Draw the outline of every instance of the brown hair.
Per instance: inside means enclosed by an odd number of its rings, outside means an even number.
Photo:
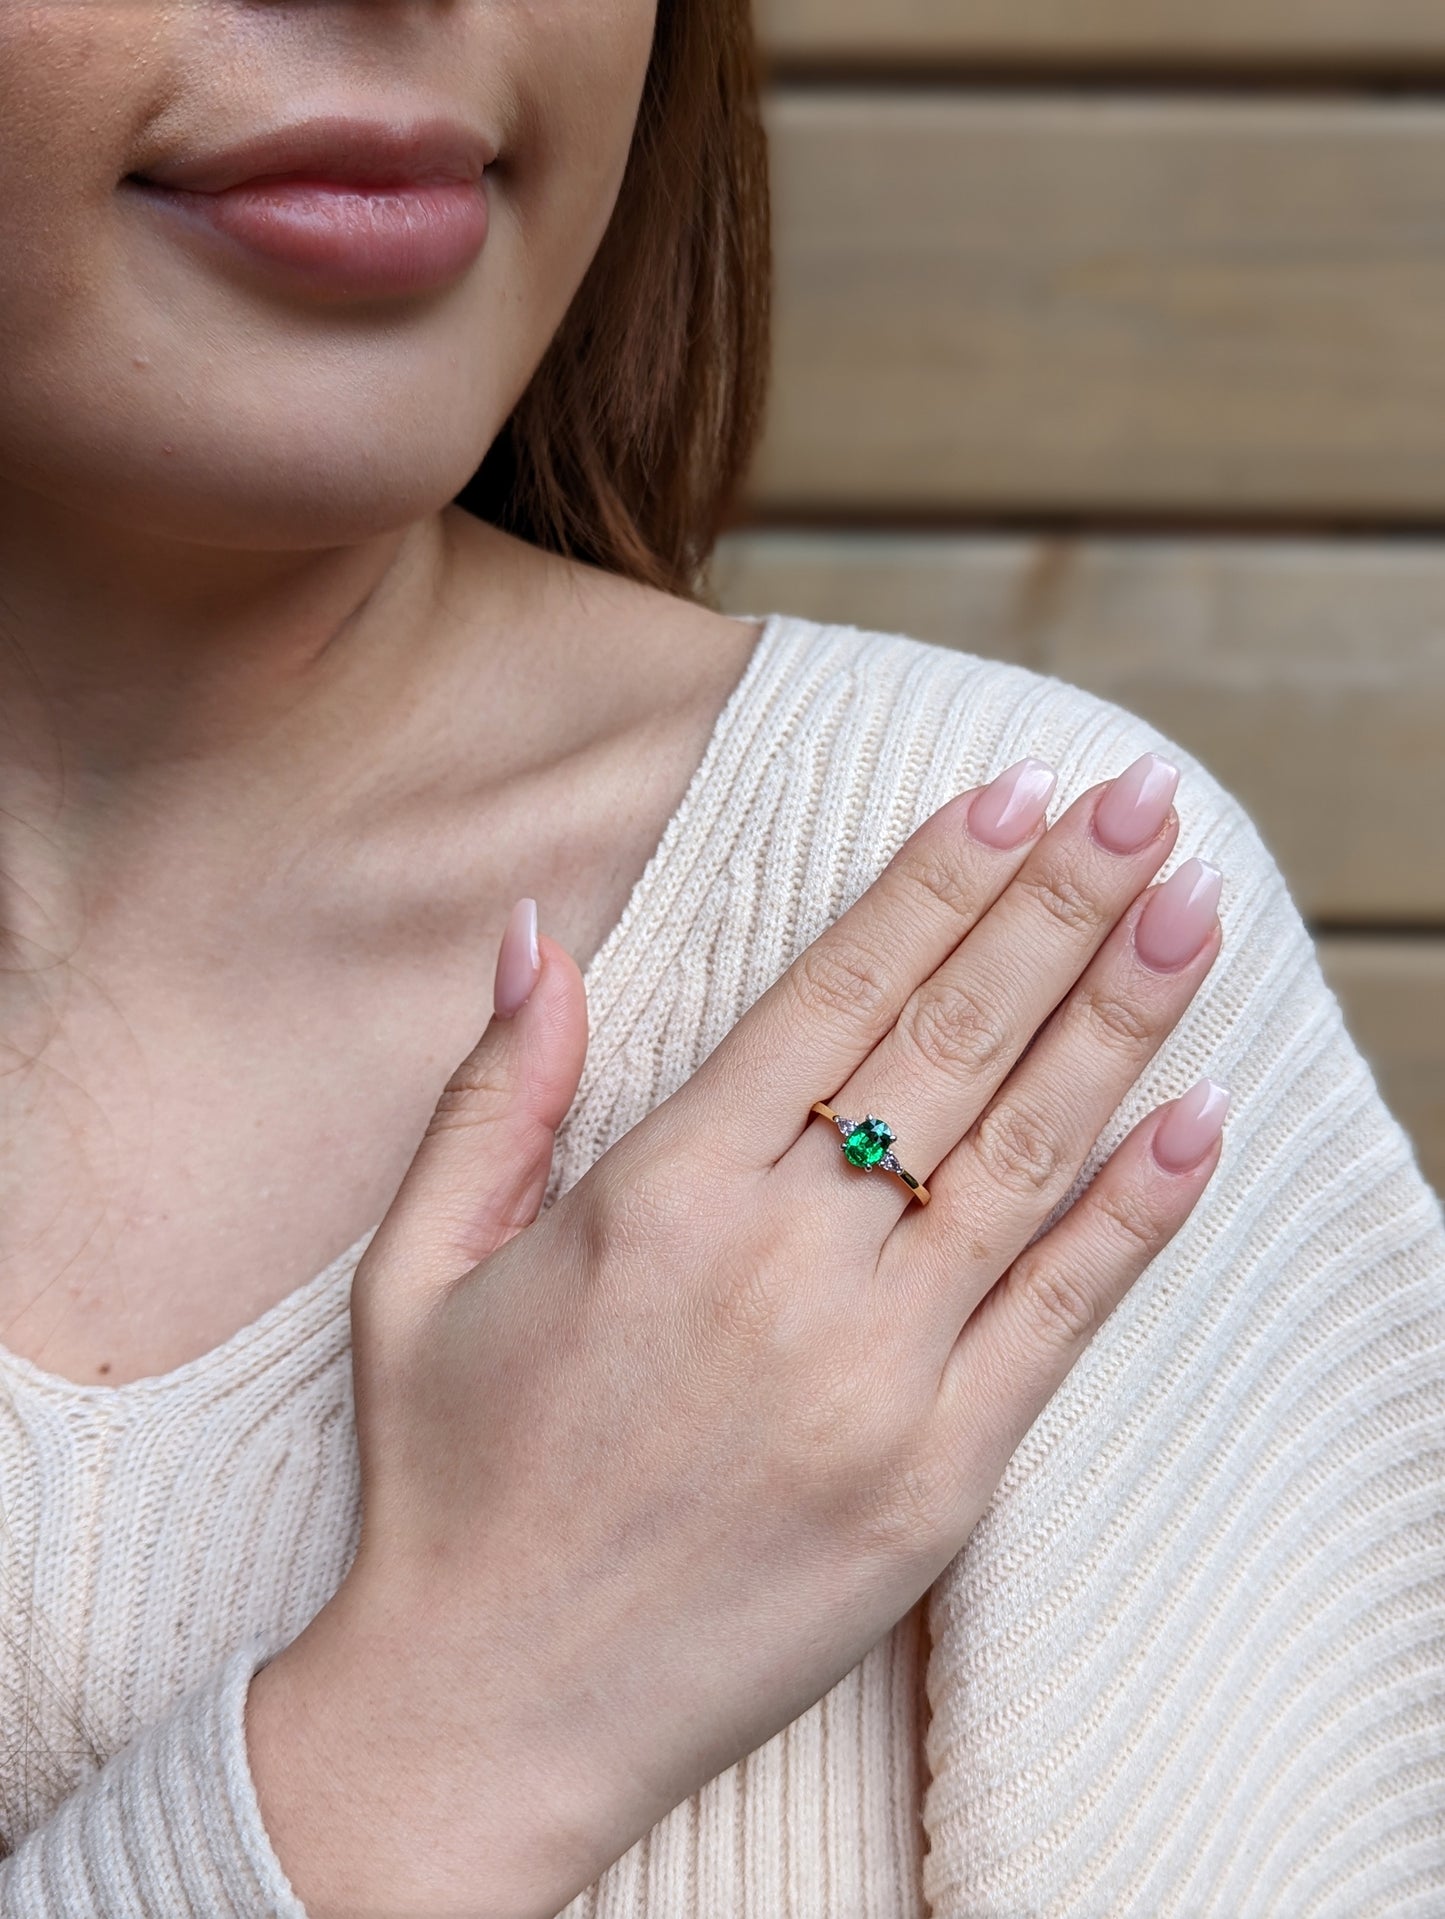
[[[654,42],[633,141],[613,217],[578,292],[525,392],[458,504],[520,537],[669,592],[693,598],[761,430],[770,347],[771,249],[767,146],[759,110],[759,64],[750,0],[659,0]]]
[[[771,255],[767,146],[759,111],[760,72],[749,0],[658,0],[654,43],[625,174],[604,239],[524,394],[457,504],[535,544],[691,599],[699,599],[712,549],[727,520],[761,426],[769,358]],[[3,1701],[5,1767],[24,1754],[23,1776],[8,1783],[0,1814],[0,1858],[6,1857],[30,1823],[30,1807],[45,1809],[70,1788],[78,1758],[98,1768],[106,1757],[97,1716],[76,1710],[76,1747],[50,1754],[23,1731],[46,1681],[38,1664],[19,1659],[24,1698]],[[30,1621],[30,1644],[46,1625]]]

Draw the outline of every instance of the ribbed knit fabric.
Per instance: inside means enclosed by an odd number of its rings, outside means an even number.
[[[1057,679],[913,640],[773,615],[646,872],[586,974],[592,1036],[580,1090],[558,1139],[547,1204],[693,1072],[757,996],[871,881],[903,837],[950,796],[1032,753],[1060,772],[1051,816],[1151,747],[1180,764],[1180,836],[1161,879],[1197,851],[1223,869],[1223,950],[1193,1004],[1116,1111],[1057,1218],[1137,1120],[1208,1072],[1233,1089],[1222,1160],[1190,1220],[1110,1317],[1018,1449],[981,1524],[927,1596],[816,1706],[672,1812],[566,1909],[578,1919],[1385,1919],[1445,1914],[1445,1226],[1439,1206],[1347,1031],[1285,882],[1248,817],[1195,758],[1137,716]],[[359,1489],[349,1371],[348,1285],[371,1234],[224,1346],[169,1374],[108,1388],[72,1385],[0,1350],[0,1448],[5,1614],[35,1621],[0,1647],[0,1776],[15,1856],[0,1867],[5,1919],[307,1919],[268,1843],[248,1769],[243,1714],[248,1679],[326,1603],[356,1551]],[[109,1759],[97,1772],[74,1744],[77,1710]],[[36,1749],[61,1753],[58,1777],[32,1766]]]

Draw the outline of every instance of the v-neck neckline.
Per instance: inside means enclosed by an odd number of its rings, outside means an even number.
[[[593,1031],[602,1028],[628,983],[636,983],[649,955],[648,918],[661,876],[685,844],[704,839],[714,820],[708,804],[720,760],[730,748],[746,754],[755,741],[746,720],[755,706],[761,709],[783,637],[797,624],[790,615],[734,615],[740,624],[762,624],[744,668],[715,721],[703,753],[618,917],[582,972]],[[217,1383],[246,1361],[261,1367],[295,1343],[287,1328],[294,1319],[310,1320],[322,1301],[334,1292],[339,1306],[343,1287],[378,1228],[378,1221],[313,1275],[222,1342],[173,1369],[108,1386],[74,1381],[45,1369],[0,1343],[0,1378],[49,1399],[120,1411],[139,1400],[180,1393],[203,1382]],[[588,1096],[590,1051],[573,1110]]]

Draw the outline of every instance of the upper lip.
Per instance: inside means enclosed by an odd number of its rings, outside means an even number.
[[[150,166],[136,177],[158,184],[199,192],[217,192],[243,182],[275,175],[300,174],[317,179],[380,185],[397,185],[437,180],[477,181],[496,157],[495,146],[486,136],[458,120],[437,116],[408,120],[370,120],[342,114],[324,114],[252,136],[223,149],[186,153]]]

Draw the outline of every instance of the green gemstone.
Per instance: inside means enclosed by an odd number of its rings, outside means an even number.
[[[846,1137],[843,1143],[844,1154],[851,1164],[861,1167],[871,1167],[881,1160],[896,1136],[885,1123],[870,1115]]]

